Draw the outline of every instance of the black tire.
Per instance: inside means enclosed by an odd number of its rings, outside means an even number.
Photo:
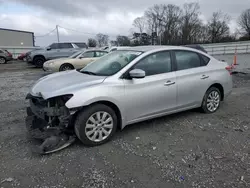
[[[74,66],[73,65],[68,63],[65,63],[61,65],[59,69],[60,73],[62,71],[70,70],[73,70],[74,68]]]
[[[0,57],[0,64],[6,64],[7,62],[6,58],[4,57]]]
[[[219,89],[215,87],[210,87],[206,92],[203,99],[201,107],[202,112],[207,113],[213,113],[217,111],[219,109],[221,101],[221,93]],[[218,93],[219,97],[219,100],[218,105],[215,110],[209,110],[208,106],[207,102],[208,104],[208,100],[209,96],[212,92],[214,92]]]
[[[95,146],[103,144],[110,140],[113,136],[116,131],[117,127],[117,118],[116,114],[112,108],[103,104],[96,104],[85,108],[80,112],[76,118],[75,125],[75,132],[77,136],[82,142],[84,145],[89,146]],[[111,132],[108,137],[101,141],[98,141],[98,142],[90,140],[87,136],[85,131],[87,121],[92,115],[96,113],[97,112],[106,112],[112,117],[113,121],[113,127]]]
[[[35,66],[39,68],[42,68],[45,61],[46,61],[44,57],[42,56],[37,56],[39,57],[35,57],[33,61]]]

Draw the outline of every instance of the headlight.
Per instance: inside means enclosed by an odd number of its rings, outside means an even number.
[[[50,63],[49,61],[47,65],[49,66],[53,66],[54,64],[54,62],[52,60]]]

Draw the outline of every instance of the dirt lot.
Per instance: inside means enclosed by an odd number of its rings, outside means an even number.
[[[232,94],[222,105],[217,113],[209,115],[200,113],[194,110],[173,115],[129,126],[116,134],[112,141],[102,146],[91,148],[85,147],[79,142],[60,152],[45,156],[39,156],[32,154],[30,150],[31,142],[27,137],[24,123],[25,115],[25,107],[27,103],[24,99],[31,85],[44,74],[42,70],[28,67],[24,62],[0,65],[0,151],[0,188],[16,187],[53,188],[75,187],[94,188],[128,187],[143,188],[161,187],[165,188],[214,187],[222,188],[241,187],[250,187],[250,110],[250,75],[234,75],[234,89]]]

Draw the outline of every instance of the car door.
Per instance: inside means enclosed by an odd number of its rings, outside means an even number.
[[[202,58],[200,54],[196,52],[183,50],[176,50],[175,49],[174,54],[176,65],[177,70],[176,71],[177,95],[177,107],[181,109],[184,108],[198,107],[201,103],[205,93],[209,86],[210,80],[210,75],[209,71],[207,67],[204,63]]]
[[[124,79],[125,96],[126,116],[127,123],[132,123],[159,115],[164,114],[173,110],[176,108],[176,79],[175,72],[172,71],[173,69],[170,51],[162,51],[164,52],[159,52],[149,55],[142,60],[137,63],[132,69],[140,69],[145,71],[147,77],[140,79]]]
[[[59,50],[60,52],[58,43],[55,43],[51,44],[47,49],[46,47],[47,53],[46,51],[47,56],[47,60],[54,59],[58,58],[59,56]]]
[[[74,62],[76,68],[82,68],[84,67],[91,62],[92,62],[95,55],[95,52],[93,51],[87,51],[83,53],[78,57],[76,58],[75,63]]]
[[[58,56],[61,57],[68,57],[72,55],[72,54],[76,52],[74,49],[72,44],[70,43],[59,43],[58,46],[59,44]]]

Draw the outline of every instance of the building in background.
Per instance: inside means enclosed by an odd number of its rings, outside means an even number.
[[[11,47],[33,47],[35,46],[34,41],[34,33],[32,32],[16,30],[0,28],[0,46]]]
[[[35,47],[34,34],[33,32],[24,31],[1,28],[0,29],[0,48],[3,49],[7,50],[13,54],[13,59],[17,58],[20,54],[25,53],[32,50],[37,49],[37,47]]]

